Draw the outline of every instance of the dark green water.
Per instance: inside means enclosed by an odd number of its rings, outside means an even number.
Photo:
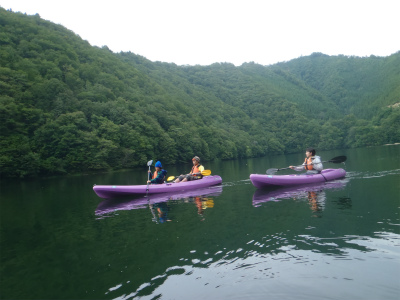
[[[249,180],[249,173],[265,173],[266,169],[297,164],[303,161],[303,154],[224,162],[206,163],[205,167],[222,176],[224,185],[209,195],[172,200],[160,204],[136,206],[134,201],[105,202],[92,191],[93,184],[143,184],[147,169],[107,174],[27,181],[2,181],[1,186],[1,299],[287,299],[400,299],[400,145],[317,153],[325,160],[342,154],[348,157],[346,165],[325,164],[325,167],[344,167],[348,173],[346,178],[331,185],[304,191],[288,191],[282,196],[278,191],[258,191]],[[168,175],[177,175],[190,169],[190,161],[187,166],[168,167]],[[98,208],[108,209],[112,212],[99,214]]]

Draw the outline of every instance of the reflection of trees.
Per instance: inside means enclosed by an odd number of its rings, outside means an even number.
[[[351,209],[352,207],[352,203],[351,198],[347,197],[340,197],[332,201],[336,203],[339,209]]]

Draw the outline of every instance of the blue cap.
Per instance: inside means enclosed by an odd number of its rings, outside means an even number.
[[[155,165],[155,167],[163,168],[162,167],[162,165],[160,161],[157,161]]]

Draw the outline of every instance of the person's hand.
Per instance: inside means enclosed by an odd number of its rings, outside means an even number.
[[[294,169],[296,167],[292,166],[289,166],[289,168]]]
[[[148,179],[147,183],[151,183],[150,179],[149,181]]]

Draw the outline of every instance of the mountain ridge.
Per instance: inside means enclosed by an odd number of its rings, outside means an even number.
[[[247,63],[237,67],[228,63],[217,63],[207,66],[179,66],[170,63],[154,62],[130,52],[113,53],[106,47],[94,47],[63,26],[41,19],[39,15],[29,16],[0,9],[0,109],[1,125],[0,176],[7,177],[42,176],[137,167],[145,165],[148,160],[162,160],[165,165],[189,161],[196,154],[204,161],[219,159],[234,159],[303,151],[305,147],[312,146],[320,150],[377,145],[400,142],[399,86],[400,52],[387,57],[360,58],[340,56],[328,56],[320,53],[269,66]]]

